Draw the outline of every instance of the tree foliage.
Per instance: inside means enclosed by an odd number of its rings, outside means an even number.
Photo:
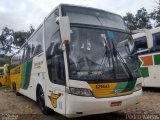
[[[151,11],[151,15],[150,13],[152,19],[155,20],[155,25],[153,26],[158,27],[160,26],[160,0],[157,2],[157,6],[152,13]]]
[[[152,27],[150,20],[151,20],[150,15],[145,8],[142,8],[138,10],[136,14],[136,15],[131,14],[133,13],[127,13],[126,16],[123,17],[125,22],[126,22],[127,25],[130,30],[142,29],[143,28],[151,29]]]
[[[6,26],[3,30],[2,28],[2,34],[0,36],[0,43],[2,47],[1,50],[3,50],[5,54],[10,53],[11,55],[12,51],[16,50],[14,49],[19,49],[23,44],[26,40],[26,38],[27,40],[34,31],[34,29],[31,25],[30,27],[30,30],[25,32],[23,31],[16,31],[16,32],[13,30],[7,27]]]
[[[142,9],[138,10],[136,15],[135,15],[137,23],[137,28],[141,29],[144,28],[151,29],[152,28],[150,20],[150,16],[146,9],[144,8],[140,8]]]
[[[130,30],[134,30],[137,29],[137,22],[135,16],[131,13],[127,13],[126,16],[123,17],[127,25],[127,26]]]
[[[0,37],[1,45],[2,43],[2,48],[0,48],[6,52],[4,53],[11,52],[11,49],[13,41],[14,40],[13,35],[14,31],[13,30],[8,28],[9,27],[4,27],[6,28],[2,29],[2,33]]]
[[[14,45],[19,46],[19,47],[22,46],[26,39],[28,39],[30,36],[35,30],[31,25],[30,27],[30,31],[24,32],[22,31],[14,32],[13,36],[14,38]]]

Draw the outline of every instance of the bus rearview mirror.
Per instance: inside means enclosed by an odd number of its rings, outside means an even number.
[[[66,44],[65,45],[70,43],[70,38],[71,40],[70,33],[70,26],[69,17],[67,16],[63,16],[65,17],[61,17],[57,18],[57,22],[59,23],[61,36],[62,42],[62,44]]]

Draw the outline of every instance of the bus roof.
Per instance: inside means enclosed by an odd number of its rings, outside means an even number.
[[[145,37],[146,36],[145,32],[138,32],[140,33],[134,34],[132,35],[133,39],[142,38],[140,37]],[[148,31],[152,34],[154,34],[160,32],[160,27],[158,27],[156,28],[151,29]]]
[[[71,24],[79,24],[88,25],[99,26],[109,28],[117,29],[125,32],[129,32],[126,26],[122,17],[121,16],[107,11],[94,8],[81,6],[69,5],[63,4],[62,6],[61,4],[62,16],[68,16]]]
[[[146,36],[144,32],[143,33],[139,33],[135,34],[132,35],[133,39],[142,38],[140,37],[145,37]]]
[[[87,9],[100,11],[105,12],[116,15],[122,18],[120,15],[113,13],[109,11],[104,10],[97,8],[89,7],[81,5],[67,4],[61,4],[57,6],[60,7],[65,7],[65,6],[69,7],[73,7],[86,8]]]
[[[150,31],[152,34],[160,32],[160,27],[156,27],[158,28],[151,29]]]

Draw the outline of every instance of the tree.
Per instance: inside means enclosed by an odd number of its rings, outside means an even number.
[[[31,25],[30,27],[30,30],[25,32],[23,31],[19,31],[15,32],[11,29],[10,29],[7,27],[6,26],[3,30],[2,28],[2,34],[0,36],[0,43],[2,47],[3,48],[0,48],[2,50],[6,53],[4,54],[10,53],[8,54],[13,54],[10,52],[17,50],[15,49],[19,49],[30,36],[34,31],[34,29]]]
[[[143,29],[144,28],[151,29],[152,27],[150,20],[150,14],[148,14],[147,10],[144,8],[139,9],[136,14],[137,15],[133,15],[132,13],[127,13],[126,16],[123,17],[124,20],[127,25],[127,26],[130,30]]]
[[[10,52],[11,52],[12,45],[14,40],[13,35],[14,31],[13,30],[8,28],[9,27],[4,27],[6,28],[2,29],[2,33],[0,37],[0,41],[2,45],[2,48],[0,49],[4,50],[5,53]]]
[[[130,30],[134,30],[137,29],[137,22],[135,16],[131,13],[127,13],[126,16],[123,17],[124,21],[126,22],[127,26]]]
[[[135,15],[137,23],[137,28],[142,29],[144,28],[151,29],[152,27],[150,20],[150,16],[145,8],[144,7],[142,8],[139,10],[138,10],[136,15]]]
[[[17,46],[21,47],[23,45],[26,40],[27,39],[28,39],[35,30],[31,25],[30,27],[30,31],[25,32],[23,31],[14,32],[13,36],[14,38],[14,44]]]
[[[13,36],[14,38],[14,43],[13,41],[14,45],[15,45],[19,47],[23,45],[23,44],[26,40],[29,33],[28,32],[18,31],[19,32],[14,32]]]
[[[159,27],[160,25],[160,0],[157,2],[157,6],[158,5],[154,10],[151,14],[150,14],[152,19],[155,20],[155,27]]]

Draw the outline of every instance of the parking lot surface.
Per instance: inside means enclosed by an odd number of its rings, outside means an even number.
[[[45,120],[43,119],[52,120],[62,120],[66,119],[66,118],[56,113],[54,113],[50,115],[47,116],[42,114],[37,103],[30,99],[24,96],[17,96],[9,89],[5,89],[0,89],[0,120],[8,117],[12,118],[16,120],[20,120],[22,119],[26,120],[30,119],[37,120]],[[141,119],[148,119],[146,120],[155,119],[160,119],[160,90],[145,90],[143,93],[143,95],[140,103],[128,109],[116,112],[98,115],[95,115],[78,118],[70,119],[73,120],[127,120],[136,119],[134,120]]]

